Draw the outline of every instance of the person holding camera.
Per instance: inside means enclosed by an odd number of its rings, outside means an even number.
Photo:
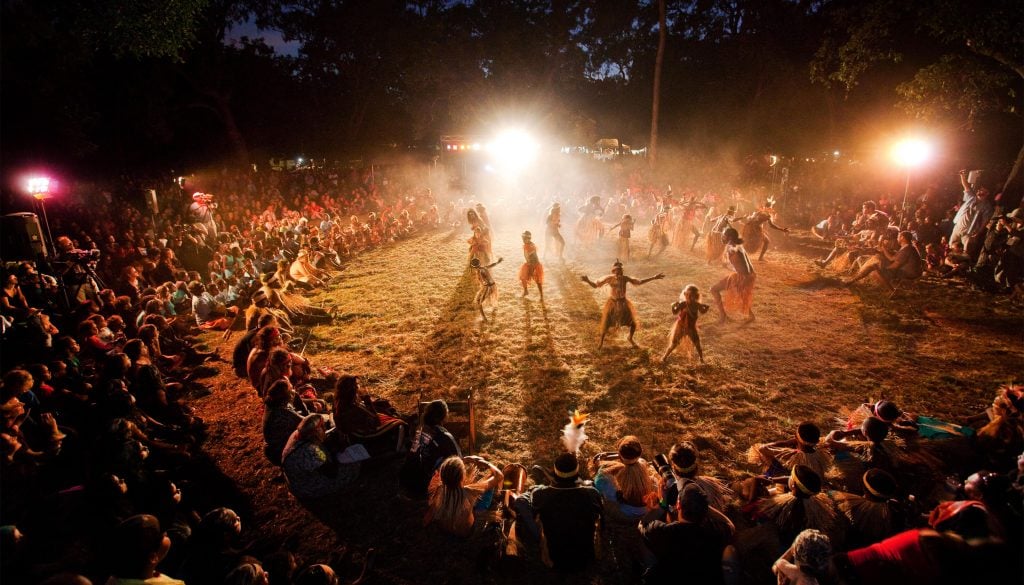
[[[984,236],[985,228],[994,211],[993,205],[990,199],[988,190],[983,187],[977,188],[968,182],[968,175],[966,170],[960,170],[959,176],[964,192],[962,203],[954,217],[952,234],[949,242],[961,242],[968,254],[973,258],[977,247]]]
[[[644,574],[644,583],[653,584],[684,582],[721,585],[738,582],[739,574],[739,564],[734,547],[729,544],[732,534],[707,521],[711,510],[705,492],[696,483],[688,483],[680,493],[677,517],[668,523],[658,520],[639,525],[645,546],[655,559],[655,564]]]
[[[189,207],[189,214],[194,223],[205,226],[208,238],[208,241],[216,241],[218,233],[217,226],[213,216],[213,209],[217,208],[213,200],[213,195],[201,192],[197,192],[192,195],[193,202]]]

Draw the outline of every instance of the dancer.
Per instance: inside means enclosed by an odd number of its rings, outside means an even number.
[[[724,248],[724,232],[731,227],[731,222],[733,221],[736,210],[735,206],[730,206],[725,213],[719,216],[712,218],[712,227],[706,238],[706,257],[708,266],[721,258]]]
[[[694,249],[702,234],[699,227],[695,224],[697,216],[697,209],[707,209],[707,205],[697,200],[695,193],[683,199],[680,207],[677,208],[678,214],[676,225],[674,231],[674,239],[673,244],[681,250],[685,249],[686,240],[692,235],[692,240],[689,248],[690,252]]]
[[[559,260],[563,261],[563,254],[565,246],[565,241],[563,237],[560,233],[561,210],[559,202],[554,202],[548,210],[546,217],[545,249],[544,256],[545,260],[552,240],[555,242],[555,248]]]
[[[594,242],[603,235],[604,227],[599,218],[604,214],[604,208],[601,204],[600,197],[594,196],[589,199],[587,204],[577,209],[580,215],[576,225],[576,236],[577,242],[586,244]]]
[[[670,343],[661,360],[664,363],[686,335],[691,340],[697,352],[698,358],[702,364],[704,361],[699,332],[696,326],[699,314],[705,313],[709,310],[710,306],[706,304],[700,303],[700,293],[696,285],[690,284],[685,287],[681,293],[678,302],[672,304],[671,310],[676,317],[670,336]]]
[[[759,251],[758,261],[762,261],[770,245],[770,241],[765,230],[765,224],[772,228],[788,234],[790,228],[782,228],[773,223],[773,214],[774,198],[769,197],[761,209],[752,213],[744,219],[743,235],[745,249],[752,254]]]
[[[491,258],[490,251],[490,243],[484,229],[479,225],[475,225],[472,229],[473,235],[466,241],[469,245],[469,261],[478,260],[483,264],[488,264]]]
[[[657,252],[653,254],[656,257],[660,255],[669,244],[668,229],[668,208],[666,204],[655,216],[652,220],[652,224],[648,234],[649,240],[649,247],[647,257],[648,259],[652,257],[652,252],[657,245]]]
[[[528,296],[528,286],[531,280],[536,283],[541,301],[543,301],[543,267],[538,257],[536,245],[532,241],[532,234],[528,231],[524,231],[522,235],[524,257],[524,261],[519,270],[519,280],[521,281],[523,289],[523,297]]]
[[[733,291],[738,298],[741,310],[746,313],[748,321],[753,321],[754,315],[751,309],[754,287],[756,276],[752,265],[743,246],[743,242],[736,229],[729,227],[724,230],[723,237],[726,254],[734,272],[717,283],[711,289],[720,315],[719,323],[729,320],[724,305],[722,297],[722,291]]]
[[[503,261],[500,256],[497,261],[488,265],[482,265],[478,258],[471,259],[471,266],[476,272],[480,287],[475,297],[475,301],[484,322],[488,321],[484,312],[484,306],[496,306],[498,298],[498,291],[497,286],[490,272],[490,268],[492,268]]]
[[[595,289],[606,285],[610,287],[609,297],[605,304],[602,315],[599,349],[602,347],[609,328],[626,326],[630,329],[628,339],[634,347],[638,347],[633,338],[638,325],[636,311],[633,305],[626,297],[626,284],[641,285],[651,281],[665,278],[664,273],[659,273],[654,276],[640,280],[624,275],[622,263],[617,260],[613,266],[612,273],[597,282],[592,281],[588,276],[584,276],[580,279]]]
[[[627,261],[631,259],[630,248],[630,242],[631,232],[634,228],[635,222],[630,214],[625,214],[620,222],[610,227],[609,231],[619,228],[619,237],[617,243],[618,258],[627,258]]]

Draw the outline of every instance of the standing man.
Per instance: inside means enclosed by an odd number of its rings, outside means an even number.
[[[606,285],[610,287],[609,297],[603,309],[601,325],[601,336],[598,349],[602,347],[608,330],[613,327],[629,327],[629,333],[628,340],[634,347],[638,347],[633,338],[638,325],[638,321],[635,308],[631,302],[626,298],[626,290],[627,284],[642,285],[654,280],[662,279],[665,277],[664,273],[659,273],[654,276],[640,280],[624,275],[622,263],[617,260],[613,266],[612,274],[605,277],[596,283],[587,276],[580,277],[582,281],[588,284],[593,288],[598,288]]]
[[[193,201],[189,208],[190,215],[194,223],[202,224],[206,228],[208,239],[207,244],[215,242],[218,234],[216,224],[213,217],[213,210],[215,206],[212,195],[199,192],[197,192],[192,195]]]
[[[985,228],[994,211],[992,203],[988,196],[988,190],[984,188],[976,189],[968,183],[966,170],[960,170],[959,175],[964,191],[962,203],[953,220],[954,227],[949,241],[951,246],[954,242],[960,241],[970,256],[975,257],[983,236]],[[976,250],[968,249],[971,244]]]

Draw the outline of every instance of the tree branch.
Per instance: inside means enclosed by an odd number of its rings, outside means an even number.
[[[1008,56],[1002,52],[995,49],[980,47],[975,44],[972,40],[968,39],[966,43],[967,48],[976,54],[992,59],[1016,72],[1020,77],[1024,78],[1024,64],[1016,63]]]

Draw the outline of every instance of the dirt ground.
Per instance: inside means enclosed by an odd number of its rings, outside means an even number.
[[[623,331],[611,335],[603,350],[597,350],[600,310],[608,291],[593,290],[579,279],[584,273],[595,279],[609,273],[615,249],[610,237],[597,244],[597,261],[575,260],[571,238],[565,264],[547,260],[544,303],[533,288],[524,300],[516,276],[522,257],[519,225],[495,226],[494,253],[506,260],[493,270],[502,296],[498,307],[483,324],[472,303],[477,284],[466,264],[465,228],[430,233],[377,250],[354,260],[332,288],[313,299],[340,312],[333,325],[315,327],[306,353],[315,365],[363,376],[363,387],[409,412],[420,399],[461,399],[472,389],[478,404],[478,451],[497,463],[549,464],[561,448],[558,436],[570,409],[591,412],[585,456],[609,449],[625,434],[639,435],[649,457],[686,438],[701,448],[704,472],[735,480],[753,471],[744,454],[752,443],[788,437],[799,421],[812,419],[824,428],[835,427],[835,417],[867,399],[889,398],[907,410],[958,422],[988,407],[998,386],[1024,376],[1024,319],[1021,307],[958,283],[924,279],[891,298],[872,282],[843,288],[836,275],[813,266],[811,259],[825,255],[825,245],[804,234],[772,234],[776,244],[763,262],[756,262],[755,322],[716,324],[714,309],[700,321],[707,363],[699,366],[682,345],[666,366],[659,363],[672,321],[669,307],[685,284],[696,283],[711,304],[710,286],[728,273],[722,265],[706,266],[701,253],[668,249],[656,262],[635,258],[646,253],[647,238],[634,238],[634,260],[626,262],[625,273],[641,279],[663,271],[667,278],[629,289],[642,323],[637,339],[641,349],[630,348]],[[377,550],[372,583],[550,582],[556,578],[531,559],[481,569],[479,544],[456,542],[421,528],[422,510],[395,497],[396,461],[366,468],[359,484],[338,501],[303,507],[288,492],[281,473],[263,458],[260,424],[262,405],[250,388],[225,368],[213,381],[216,392],[195,404],[212,429],[207,451],[252,505],[244,533],[251,538],[286,540],[305,561],[320,562],[330,557],[350,567],[369,546]],[[569,580],[587,583],[637,582],[628,569],[607,560],[596,571]],[[746,563],[747,582],[772,582],[762,566]]]

